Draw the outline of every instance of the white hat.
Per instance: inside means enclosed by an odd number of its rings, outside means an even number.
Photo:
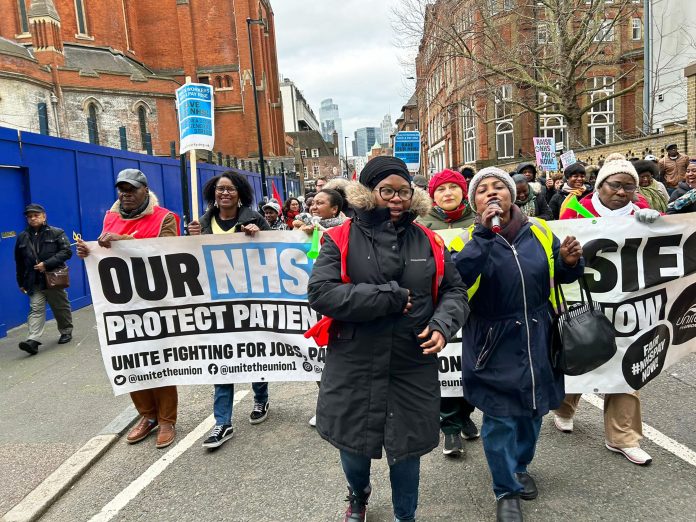
[[[477,187],[483,179],[490,177],[494,177],[505,183],[511,194],[511,200],[514,204],[517,198],[516,185],[509,173],[497,167],[488,167],[481,170],[473,177],[469,183],[468,199],[471,206],[472,210],[476,211],[475,202],[475,195]]]
[[[272,199],[261,208],[264,210],[268,208],[273,209],[276,213],[280,214],[280,206],[276,201],[275,199]]]
[[[597,176],[595,184],[595,187],[599,188],[604,181],[609,177],[616,174],[627,174],[633,177],[635,184],[639,185],[639,177],[633,163],[627,160],[625,156],[619,153],[611,153],[604,161],[604,163]]]

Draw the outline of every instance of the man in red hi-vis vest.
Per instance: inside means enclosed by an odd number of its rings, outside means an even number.
[[[156,196],[149,191],[147,178],[144,173],[136,169],[125,169],[120,172],[116,181],[118,199],[106,214],[102,232],[98,240],[100,246],[108,249],[113,241],[179,236],[179,217],[171,211],[159,206]],[[142,419],[127,434],[127,442],[131,444],[141,441],[158,428],[156,447],[161,448],[169,446],[174,440],[178,398],[176,385],[131,392],[131,398]],[[77,251],[79,257],[84,258],[89,255],[89,249],[84,242],[78,240]]]

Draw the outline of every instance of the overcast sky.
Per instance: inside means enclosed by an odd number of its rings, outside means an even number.
[[[408,99],[416,82],[408,80],[399,59],[400,51],[395,47],[389,7],[397,0],[270,0],[275,16],[279,70],[281,75],[291,79],[303,93],[319,119],[320,101],[329,97],[338,105],[344,134],[352,139],[355,129],[367,126],[379,126],[385,114],[391,112],[392,122],[399,116],[401,108]]]

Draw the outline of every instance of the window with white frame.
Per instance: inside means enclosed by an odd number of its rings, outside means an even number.
[[[309,179],[308,168],[309,167],[304,166],[303,168],[304,180],[308,180]]]
[[[463,141],[462,145],[463,153],[463,159],[464,163],[471,163],[477,161],[476,152],[476,120],[474,108],[470,100],[464,105],[463,114],[461,119],[462,125],[462,135]]]
[[[497,120],[510,118],[512,114],[512,107],[510,102],[512,99],[512,85],[503,85],[496,90],[495,101],[495,116]]]
[[[631,25],[632,34],[632,40],[637,41],[642,39],[642,22],[640,18],[632,18]]]
[[[497,155],[499,159],[510,158],[514,158],[514,142],[512,118],[512,85],[503,85],[497,89],[495,98],[496,138],[496,145]]]
[[[311,151],[311,157],[314,158],[318,158],[319,156],[319,149],[315,148],[312,148]]]
[[[548,25],[544,22],[537,22],[537,43],[541,45],[549,43]]]
[[[505,11],[509,11],[513,10],[515,6],[514,4],[515,4],[514,0],[504,0],[503,4],[503,8]]]
[[[315,178],[319,176],[320,174],[320,169],[319,165],[313,165],[312,169],[313,175]]]
[[[307,149],[302,149],[301,148],[300,153],[301,158],[307,158]]]
[[[499,0],[488,0],[488,6],[489,14],[492,15],[496,15],[499,11],[499,6],[498,4]]]
[[[594,38],[594,42],[610,42],[614,40],[614,20],[603,20],[600,24]]]
[[[545,93],[540,93],[540,106],[543,107],[544,113],[539,116],[539,126],[541,137],[553,137],[555,143],[563,143],[565,149],[569,147],[567,140],[567,125],[563,116],[553,112],[558,110],[558,105],[550,102],[548,95]]]
[[[597,102],[592,108],[589,113],[590,121],[589,120],[590,140],[591,146],[595,146],[607,144],[613,142],[615,119],[615,102],[614,98],[607,98],[614,94],[614,79],[611,77],[596,77],[592,79],[593,87],[590,97],[592,103]]]
[[[77,23],[78,34],[83,35],[88,35],[88,31],[84,1],[82,0],[75,0],[76,19]]]

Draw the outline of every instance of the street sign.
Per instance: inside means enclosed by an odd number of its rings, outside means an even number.
[[[394,156],[402,160],[406,163],[408,170],[412,172],[417,172],[420,167],[421,141],[421,136],[419,131],[401,131],[396,134],[394,141]]]
[[[212,151],[214,146],[214,114],[213,87],[207,84],[187,83],[176,90],[180,136],[180,154],[198,149]]]

